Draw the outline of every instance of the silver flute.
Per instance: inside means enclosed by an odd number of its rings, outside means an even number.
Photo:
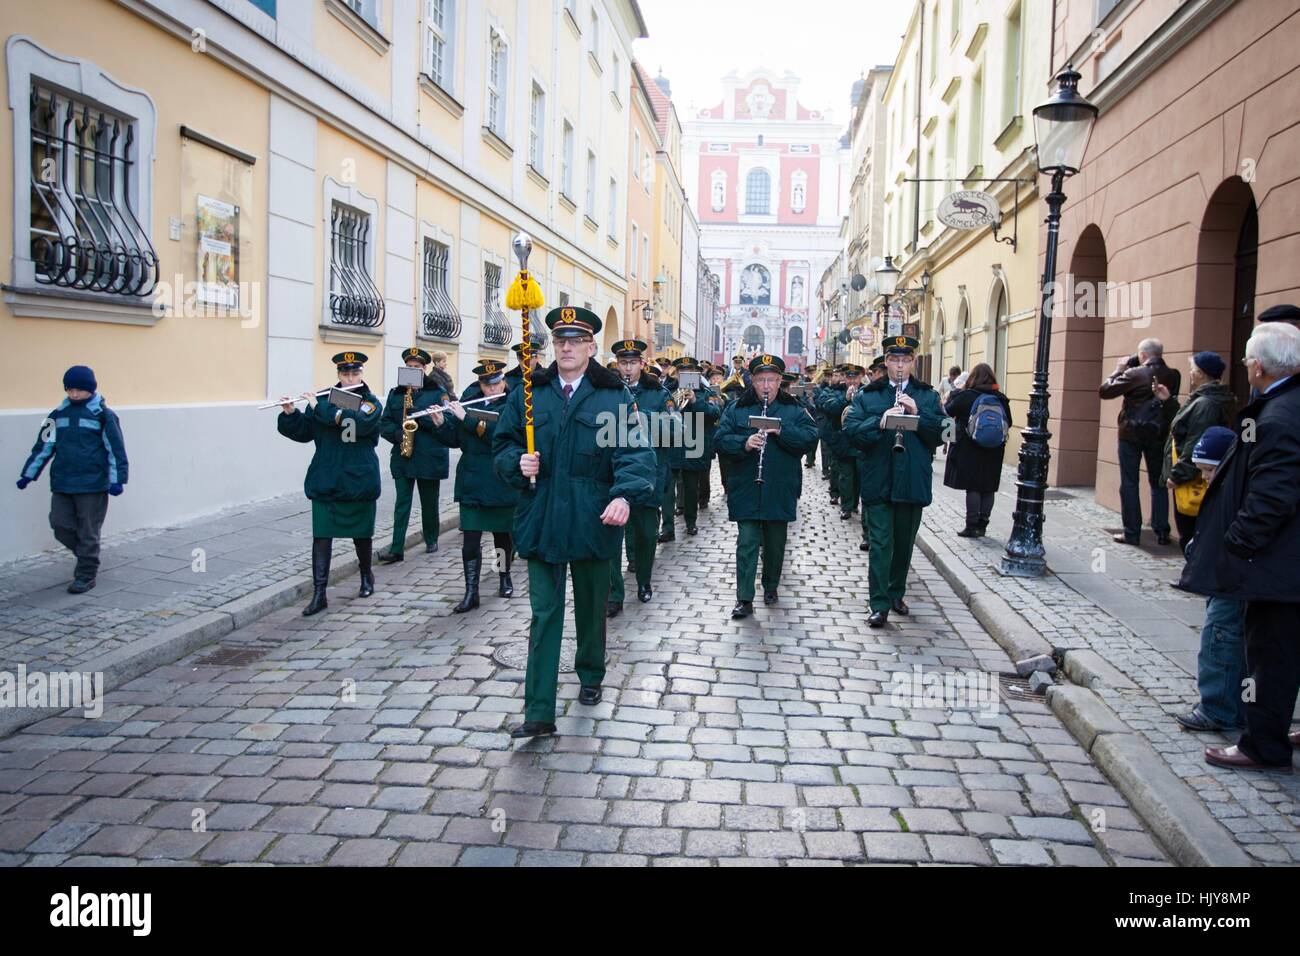
[[[764,442],[760,449],[760,453],[757,471],[756,483],[761,485],[764,481],[763,476],[764,455],[765,455],[767,439],[767,433],[764,431]],[[767,417],[769,402],[765,396],[762,411],[762,417]]]
[[[291,398],[286,396],[285,398],[258,406],[258,410],[264,410],[281,406],[287,402],[296,403],[309,400],[303,396]],[[364,388],[363,383],[351,386],[339,386],[329,387],[319,390],[314,393],[315,397],[327,395],[332,389],[336,387],[343,391],[352,391],[357,389]]]
[[[450,410],[451,403],[428,408],[413,413],[405,419],[409,421],[420,417],[429,416],[436,412],[445,412]],[[460,403],[464,408],[482,403],[494,401],[506,397],[505,392],[495,395],[487,396]]]

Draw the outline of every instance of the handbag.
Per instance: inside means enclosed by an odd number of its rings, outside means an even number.
[[[1198,473],[1197,477],[1192,481],[1181,484],[1175,484],[1174,491],[1174,500],[1176,511],[1181,514],[1194,517],[1198,515],[1208,486],[1203,474]],[[1176,441],[1171,437],[1171,464],[1177,465],[1179,459]]]

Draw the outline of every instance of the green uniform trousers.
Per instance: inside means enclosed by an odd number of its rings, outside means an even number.
[[[842,458],[836,457],[834,465],[834,479],[839,497],[840,508],[842,513],[850,512],[859,505],[860,491],[858,469],[858,462],[856,458]]]
[[[821,438],[819,442],[821,449],[822,463],[821,468],[822,476],[828,479],[832,477],[833,457],[829,449],[826,438]]]
[[[675,536],[675,515],[677,496],[677,487],[681,472],[677,470],[670,470],[669,477],[661,502],[662,531]]]
[[[710,501],[711,489],[711,476],[713,464],[712,460],[710,460],[708,467],[702,471],[695,474],[698,481],[698,504],[704,505],[708,505]]]
[[[920,526],[923,506],[918,504],[900,504],[882,502],[867,505],[865,515],[869,538],[869,581],[870,607],[872,611],[888,611],[893,601],[903,598],[916,535]]]
[[[628,524],[624,527],[624,536],[628,558],[635,563],[635,577],[639,586],[651,585],[659,524],[659,509],[645,506],[631,506]],[[624,602],[625,592],[621,557],[610,562],[610,586],[609,601],[620,603]]]
[[[785,555],[788,523],[783,521],[741,520],[738,524],[737,555],[737,598],[741,601],[753,601],[755,593],[755,576],[761,551],[762,561],[762,582],[764,591],[774,591],[778,589]]]
[[[436,541],[439,535],[440,516],[439,507],[440,480],[403,478],[393,478],[396,492],[394,507],[393,540],[390,549],[391,553],[400,555],[404,553],[406,534],[409,522],[414,490],[417,485],[420,499],[422,528],[426,544]]]
[[[605,677],[605,604],[609,589],[611,561],[607,560],[576,561],[565,565],[530,559],[528,565],[530,600],[532,615],[529,631],[529,649],[525,685],[525,722],[553,723],[555,719],[558,676],[566,599],[566,566],[573,580],[576,639],[575,670],[582,686],[599,686]]]
[[[699,484],[697,473],[683,470],[674,470],[664,500],[662,527],[664,531],[675,534],[675,514],[677,498],[681,498],[686,525],[689,527],[697,525],[699,498]]]

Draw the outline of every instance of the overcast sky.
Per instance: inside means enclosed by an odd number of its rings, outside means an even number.
[[[832,108],[834,121],[847,125],[851,83],[873,65],[892,65],[913,7],[904,0],[639,0],[650,38],[636,41],[634,55],[652,78],[661,70],[671,83],[674,104],[683,123],[694,116],[694,110],[714,105],[721,99],[721,77],[734,69],[741,73],[762,65],[780,73],[789,70],[801,78],[800,101],[810,109]]]

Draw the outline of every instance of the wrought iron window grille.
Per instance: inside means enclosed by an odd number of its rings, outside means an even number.
[[[510,344],[513,333],[511,327],[501,308],[501,283],[502,271],[500,266],[488,262],[484,269],[484,306],[483,341],[485,345],[503,348]]]
[[[29,107],[31,127],[31,196],[30,249],[36,282],[76,290],[136,297],[150,296],[159,280],[159,259],[136,215],[137,200],[132,197],[135,125],[129,121],[32,81]]]
[[[424,245],[424,276],[423,280],[424,304],[422,319],[423,332],[428,337],[454,341],[459,338],[462,327],[461,318],[448,292],[448,275],[450,259],[450,248],[444,244],[426,239]]]
[[[331,249],[329,298],[331,318],[337,324],[373,328],[382,324],[385,312],[385,302],[370,273],[368,262],[371,216],[336,202],[333,206],[331,221]]]

